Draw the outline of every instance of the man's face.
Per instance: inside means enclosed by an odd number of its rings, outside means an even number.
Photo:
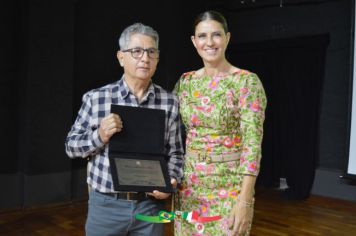
[[[157,64],[159,59],[154,59],[149,57],[147,51],[144,51],[143,55],[138,58],[133,58],[131,51],[124,52],[119,50],[117,56],[121,65],[124,69],[125,79],[132,80],[138,80],[145,81],[150,81],[155,72]],[[154,39],[148,36],[140,34],[135,34],[131,36],[131,39],[127,49],[139,48],[146,49],[157,49]]]

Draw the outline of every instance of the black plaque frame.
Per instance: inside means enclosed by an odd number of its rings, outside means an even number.
[[[109,147],[109,159],[112,179],[115,191],[142,192],[151,192],[155,190],[163,192],[176,192],[171,185],[166,158],[164,151],[164,138],[167,119],[165,110],[117,105],[111,104],[111,112],[119,115],[123,123],[123,130],[111,137]],[[126,170],[130,169],[134,172],[137,167],[138,171],[141,167],[134,165],[136,161],[148,164],[147,163],[151,162],[156,171],[156,175],[160,175],[162,178],[156,176],[158,180],[156,184],[150,184],[149,181],[155,179],[153,175],[146,174],[150,171],[149,168],[142,168],[142,175],[138,172],[136,173],[130,173]],[[146,179],[141,179],[142,185],[136,183],[140,181],[136,176],[147,177]],[[117,165],[118,163],[126,165],[127,169],[119,169],[122,167]]]
[[[140,192],[152,192],[155,190],[162,192],[172,193],[174,190],[171,184],[166,161],[164,155],[145,155],[121,153],[116,155],[111,155],[110,162],[114,187],[114,191]],[[159,166],[159,170],[157,173],[157,169],[148,170],[145,168],[141,169],[137,166],[137,173],[131,172],[129,176],[124,170],[120,172],[120,168],[118,165],[121,160],[123,161],[132,160],[132,162],[152,162],[153,165]],[[134,178],[141,178],[145,176],[144,172],[149,172],[151,171],[150,175],[156,176],[160,180],[157,182],[147,183],[149,179],[144,179],[139,183],[128,183],[123,179]]]

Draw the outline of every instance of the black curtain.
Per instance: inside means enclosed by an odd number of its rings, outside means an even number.
[[[0,142],[2,151],[2,163],[0,166],[0,174],[10,174],[17,173],[19,169],[18,146],[18,133],[20,129],[19,118],[20,96],[22,96],[22,84],[24,81],[23,73],[21,73],[25,55],[24,44],[23,37],[24,39],[23,18],[21,17],[22,11],[22,0],[17,0],[15,1],[7,1],[3,3],[0,9],[0,27],[3,33],[0,39],[0,76],[1,80],[0,91],[0,105],[2,110],[2,114],[0,117],[0,121],[2,125],[2,133]]]
[[[265,119],[261,171],[256,184],[268,187],[278,187],[280,177],[286,178],[289,188],[284,191],[282,196],[289,199],[304,199],[309,196],[313,184],[316,165],[318,158],[318,134],[321,94],[324,74],[325,54],[329,39],[328,35],[313,36],[274,40],[234,45],[228,50],[229,60],[241,68],[247,69],[258,74],[264,86],[268,101]]]

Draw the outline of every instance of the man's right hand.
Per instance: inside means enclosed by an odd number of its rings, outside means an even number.
[[[107,144],[112,136],[116,133],[121,131],[122,129],[123,128],[121,119],[119,115],[111,113],[112,114],[110,114],[102,119],[100,124],[99,131],[99,135],[103,143]]]

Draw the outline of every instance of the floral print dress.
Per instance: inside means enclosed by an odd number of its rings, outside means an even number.
[[[192,223],[176,217],[174,228],[175,236],[202,235],[230,235],[231,231],[228,227],[229,216],[241,188],[243,175],[250,175],[257,176],[260,168],[261,146],[263,131],[264,113],[267,103],[263,87],[257,75],[245,70],[239,70],[233,73],[212,77],[206,76],[198,77],[195,71],[183,74],[175,88],[180,102],[180,111],[187,135],[186,140],[186,153],[184,171],[184,179],[175,202],[175,210],[188,211],[197,211],[200,216],[210,216],[219,215],[223,218],[218,221],[207,223]],[[209,163],[199,161],[195,155],[189,155],[193,152],[209,155],[229,154],[236,153],[240,158],[234,161]]]

